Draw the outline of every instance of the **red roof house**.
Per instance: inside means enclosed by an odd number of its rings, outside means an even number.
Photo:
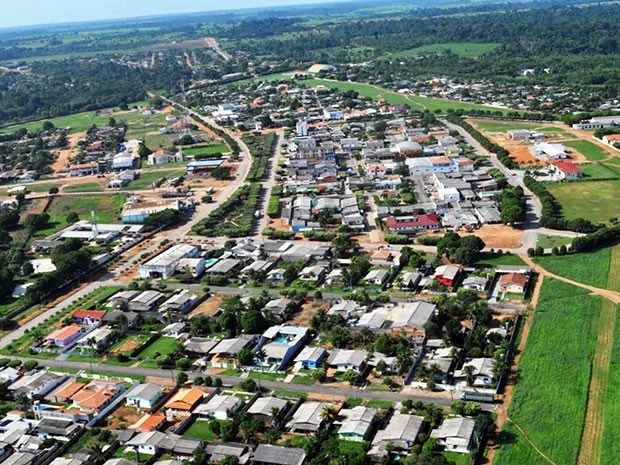
[[[563,179],[577,179],[583,177],[583,170],[572,162],[565,160],[558,160],[551,163],[553,167],[555,172]]]
[[[434,276],[435,280],[447,287],[453,287],[458,279],[460,273],[460,269],[458,266],[450,265],[443,265],[436,268]]]
[[[76,323],[80,324],[84,324],[91,325],[101,322],[107,311],[91,310],[78,310],[73,313],[73,317]]]
[[[441,217],[435,213],[431,213],[429,214],[424,214],[416,216],[398,216],[400,217],[391,216],[386,219],[386,225],[393,233],[408,234],[414,234],[419,231],[439,229],[441,226]]]

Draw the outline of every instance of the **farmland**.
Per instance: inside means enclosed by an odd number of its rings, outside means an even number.
[[[600,147],[593,143],[589,141],[584,140],[574,141],[569,141],[563,142],[566,146],[573,149],[577,151],[583,155],[591,161],[602,161],[609,157],[609,153],[604,150]]]
[[[545,256],[535,258],[536,263],[548,271],[557,275],[582,283],[601,288],[606,288],[608,273],[610,268],[611,248],[605,248],[592,253],[575,254],[563,256]]]
[[[620,386],[620,318],[615,319],[613,343],[611,350],[611,355],[608,379],[604,401],[604,410],[600,457],[599,465],[613,465],[617,463],[620,446],[617,439],[620,434],[620,423],[618,419],[620,415]]]
[[[620,189],[620,180],[614,180],[612,181],[601,181],[574,183],[564,183],[550,184],[546,185],[549,192],[555,197],[562,207],[562,212],[567,219],[583,218],[595,222],[606,222],[612,217],[620,217],[620,206],[617,194]]]
[[[590,378],[590,369],[593,359],[597,335],[600,329],[599,320],[602,302],[600,298],[589,296],[586,291],[552,279],[545,279],[541,292],[528,343],[520,360],[519,381],[515,387],[509,413],[511,420],[522,428],[533,443],[554,462],[560,464],[576,463],[580,445]],[[535,453],[520,439],[503,443],[495,462],[500,465],[534,463],[531,459]]]
[[[443,53],[447,50],[456,55],[469,58],[476,58],[484,54],[497,48],[501,44],[495,43],[436,43],[438,44],[426,45],[397,52],[391,55],[395,57],[411,57],[420,55],[435,54],[439,54]]]

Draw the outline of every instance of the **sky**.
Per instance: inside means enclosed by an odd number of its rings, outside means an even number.
[[[329,0],[231,0],[227,1],[217,0],[184,0],[178,1],[160,0],[16,0],[4,0],[0,17],[0,28],[56,23],[123,18],[174,13],[195,12],[214,10],[252,8],[258,7],[292,5],[325,2]]]

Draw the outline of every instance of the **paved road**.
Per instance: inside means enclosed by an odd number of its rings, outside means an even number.
[[[301,393],[311,393],[329,396],[357,397],[367,399],[377,399],[393,401],[401,401],[407,399],[411,399],[415,401],[431,402],[448,407],[453,400],[449,393],[444,392],[430,393],[410,387],[406,387],[403,392],[373,391],[339,385],[335,386],[326,384],[306,385],[261,379],[260,383],[262,387],[272,390],[283,390]],[[121,375],[133,375],[164,378],[177,376],[178,370],[162,369],[152,369],[111,365],[103,363],[92,364],[93,372],[112,372]],[[48,360],[43,361],[36,359],[43,365],[53,368],[64,368],[88,371],[92,368],[89,363],[68,361]],[[231,386],[240,383],[240,377],[210,375],[221,378],[225,386]],[[191,372],[186,372],[190,380],[197,376],[204,376],[209,373]],[[482,405],[487,410],[493,410],[493,405]],[[459,394],[454,393],[454,400]]]

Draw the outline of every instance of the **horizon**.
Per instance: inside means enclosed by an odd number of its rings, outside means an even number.
[[[221,12],[263,8],[264,9],[324,3],[337,3],[345,0],[235,0],[234,6],[225,7],[220,3],[213,0],[185,0],[181,6],[164,3],[155,4],[150,0],[133,0],[129,2],[122,0],[109,0],[104,4],[89,4],[85,9],[83,0],[58,0],[41,5],[40,0],[24,0],[5,6],[0,20],[0,29],[22,28],[74,23],[81,23],[116,20],[130,20],[136,18],[182,14],[213,12]]]

